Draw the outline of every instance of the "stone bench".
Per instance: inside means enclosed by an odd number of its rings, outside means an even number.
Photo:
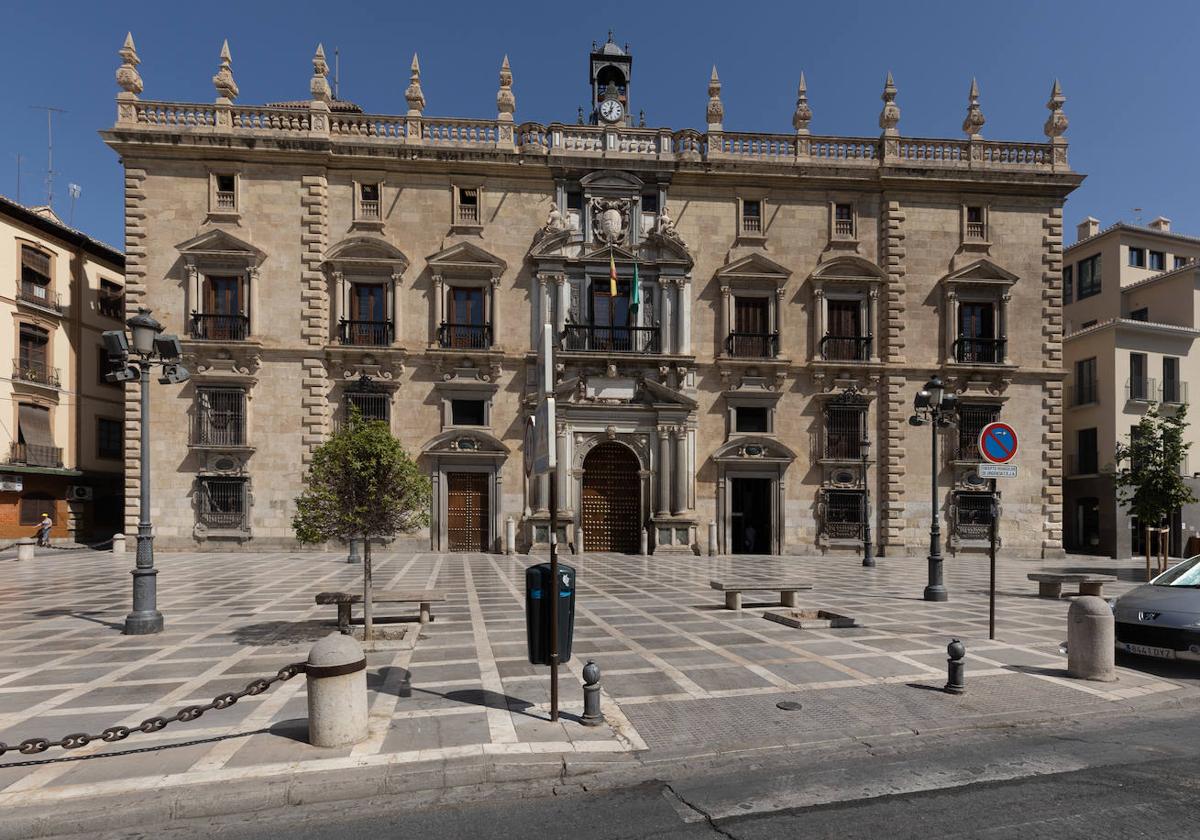
[[[741,610],[741,594],[745,591],[779,591],[781,605],[787,607],[797,607],[797,591],[812,590],[812,583],[791,583],[778,581],[745,579],[727,580],[712,579],[709,587],[725,594],[725,605],[728,610]]]
[[[417,603],[419,607],[419,624],[428,624],[431,620],[431,603],[436,602],[445,602],[446,596],[443,591],[429,589],[425,590],[372,590],[372,605],[407,603]],[[364,595],[360,592],[354,593],[332,591],[319,593],[314,597],[317,605],[336,604],[338,609],[338,627],[341,632],[348,634],[352,620],[352,605],[362,603]]]
[[[1077,583],[1079,587],[1079,595],[1091,595],[1102,597],[1103,584],[1117,581],[1116,576],[1087,573],[1054,573],[1043,572],[1027,574],[1027,578],[1038,583],[1038,597],[1053,598],[1057,599],[1062,597],[1062,588],[1064,583]]]

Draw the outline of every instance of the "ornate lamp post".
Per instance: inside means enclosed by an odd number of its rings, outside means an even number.
[[[123,632],[127,635],[141,635],[162,632],[163,618],[156,605],[156,570],[154,566],[152,525],[150,521],[149,378],[151,367],[156,364],[164,368],[158,382],[165,384],[174,384],[186,381],[190,375],[186,369],[177,363],[182,354],[181,342],[175,335],[161,335],[163,328],[151,315],[149,308],[139,307],[138,312],[126,322],[132,338],[132,345],[124,331],[105,331],[101,337],[111,360],[120,361],[121,367],[106,374],[108,381],[120,383],[138,380],[141,386],[140,505],[135,566],[133,570],[133,609],[126,618]]]
[[[931,428],[931,508],[930,549],[928,559],[928,582],[923,595],[925,601],[948,601],[948,594],[943,581],[943,562],[941,547],[938,505],[938,430],[953,425],[958,403],[957,397],[951,393],[946,393],[942,380],[935,374],[914,397],[914,413],[909,420],[910,425],[917,426],[929,424]]]

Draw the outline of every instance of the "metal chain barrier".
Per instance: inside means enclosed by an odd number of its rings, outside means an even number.
[[[70,546],[48,545],[40,547],[61,551],[97,550],[111,547],[113,542],[113,538],[110,538],[99,543]]]
[[[160,731],[171,723],[195,720],[208,711],[229,708],[245,697],[259,695],[265,692],[275,683],[289,680],[307,670],[307,662],[288,664],[273,676],[252,681],[241,692],[220,694],[207,704],[186,706],[170,717],[154,717],[148,718],[135,727],[114,726],[106,728],[98,735],[83,733],[68,734],[57,740],[42,738],[29,738],[16,745],[10,745],[0,742],[0,756],[13,751],[28,755],[41,753],[53,747],[61,747],[68,750],[81,748],[95,741],[111,743],[119,742],[136,733],[148,733]]]

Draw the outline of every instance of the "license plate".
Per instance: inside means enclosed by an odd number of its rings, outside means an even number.
[[[1124,643],[1125,650],[1131,653],[1141,655],[1169,659],[1175,658],[1175,651],[1171,649],[1137,644]]]

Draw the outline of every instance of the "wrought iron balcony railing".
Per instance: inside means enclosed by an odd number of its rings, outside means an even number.
[[[9,463],[17,465],[36,466],[59,468],[63,467],[62,456],[62,448],[52,446],[25,444],[13,442],[10,447]]]
[[[24,382],[37,384],[55,388],[62,387],[58,368],[48,367],[44,362],[18,358],[13,361],[13,379]]]
[[[452,349],[489,349],[492,344],[492,335],[491,326],[487,324],[463,324],[443,322],[438,329],[438,343],[440,347]]]
[[[338,325],[338,342],[343,345],[362,346],[387,346],[393,342],[393,324],[389,321],[378,321],[348,320],[342,319]]]
[[[775,358],[778,354],[779,337],[778,333],[761,333],[733,332],[726,337],[726,352],[730,357],[741,358]]]
[[[52,291],[45,285],[22,280],[18,292],[18,300],[62,314],[61,294]]]
[[[820,340],[819,347],[822,360],[841,361],[866,361],[870,359],[873,337],[869,336],[849,336],[827,335]]]
[[[959,337],[954,344],[954,357],[957,362],[972,364],[1003,364],[1005,360],[1006,339],[992,338],[971,338]]]
[[[249,319],[246,315],[234,314],[212,314],[192,313],[189,328],[190,336],[195,339],[225,341],[241,341],[246,340],[249,334]]]
[[[98,313],[106,317],[116,319],[124,319],[124,297],[121,295],[106,294],[102,293],[98,296],[97,303],[97,309]]]
[[[563,350],[574,351],[593,351],[631,353],[660,353],[659,326],[598,326],[579,324],[567,324],[560,338],[560,344]]]

